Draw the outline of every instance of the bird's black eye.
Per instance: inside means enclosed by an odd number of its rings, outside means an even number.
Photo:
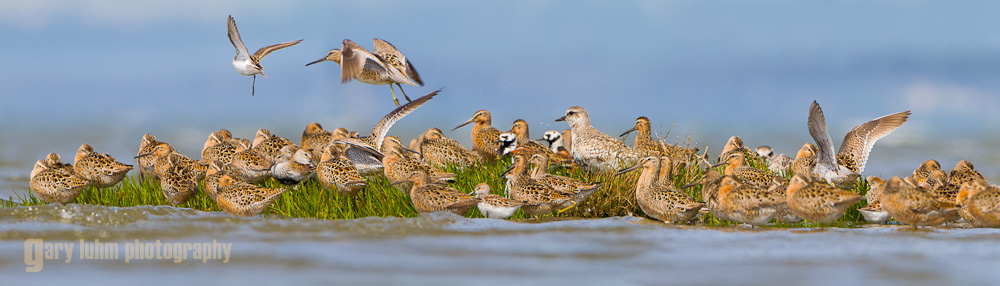
[[[567,111],[567,115],[572,115],[576,113],[577,112],[571,111],[569,111],[568,113]]]

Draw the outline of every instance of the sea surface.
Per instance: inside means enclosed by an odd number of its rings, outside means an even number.
[[[76,284],[82,281],[108,281],[148,285],[291,284],[330,282],[342,285],[497,285],[501,284],[630,285],[987,285],[997,282],[1000,230],[949,228],[915,229],[905,226],[865,226],[858,228],[775,229],[771,228],[677,226],[635,217],[620,217],[586,220],[552,220],[517,222],[492,219],[470,219],[446,213],[434,213],[415,218],[368,218],[332,221],[307,219],[237,218],[222,214],[167,207],[120,208],[88,205],[46,206],[0,209],[0,266],[3,270],[5,284]],[[74,245],[68,263],[66,254],[46,260],[46,250],[62,242]],[[192,248],[219,249],[226,244],[229,250],[198,255]],[[97,242],[101,244],[105,259],[96,259]]]

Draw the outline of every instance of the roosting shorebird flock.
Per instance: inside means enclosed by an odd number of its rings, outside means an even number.
[[[385,176],[396,189],[407,193],[418,212],[447,211],[462,215],[476,207],[487,218],[507,219],[518,211],[537,217],[563,211],[580,204],[607,185],[549,173],[555,168],[579,168],[592,173],[602,172],[635,179],[635,202],[647,217],[669,223],[689,223],[710,213],[716,219],[752,225],[806,221],[828,223],[838,220],[849,210],[867,202],[857,210],[871,223],[897,222],[915,226],[932,226],[950,223],[982,227],[1000,227],[1000,188],[988,183],[969,161],[961,161],[948,172],[936,160],[927,160],[909,175],[884,178],[862,175],[874,144],[904,124],[911,114],[908,110],[875,118],[848,131],[836,153],[821,106],[814,100],[808,108],[807,127],[814,142],[806,142],[794,157],[776,153],[770,146],[749,149],[737,135],[727,141],[713,165],[708,160],[707,151],[664,143],[652,134],[650,118],[637,116],[634,127],[618,137],[636,133],[632,146],[593,127],[587,110],[579,106],[570,107],[554,121],[568,123],[568,130],[547,130],[540,139],[531,138],[526,120],[515,120],[508,132],[493,128],[490,111],[480,109],[450,131],[454,131],[471,124],[471,146],[465,147],[434,126],[406,143],[388,132],[394,124],[439,94],[439,90],[412,100],[402,90],[401,84],[424,85],[409,59],[386,40],[376,39],[371,53],[349,39],[310,65],[329,60],[340,65],[343,84],[353,80],[375,85],[389,85],[396,108],[383,117],[367,135],[341,128],[326,130],[319,122],[307,125],[298,143],[260,128],[251,140],[237,138],[225,128],[209,134],[197,161],[150,134],[142,135],[133,166],[82,143],[72,164],[65,163],[53,152],[35,163],[29,183],[34,196],[49,203],[70,203],[87,188],[109,188],[121,182],[134,167],[141,177],[157,180],[167,202],[180,206],[201,191],[227,213],[239,216],[257,216],[287,190],[307,180],[317,180],[324,188],[345,197],[366,191],[374,176]],[[236,73],[254,77],[264,75],[260,60],[271,52],[298,44],[301,40],[267,46],[250,55],[230,15],[227,22],[229,38],[237,53],[231,62]],[[450,168],[465,169],[511,162],[501,177],[506,180],[503,190],[493,190],[484,181],[468,191],[453,187],[456,174],[446,171]],[[679,167],[699,170],[701,175],[684,187],[674,186]],[[394,83],[408,102],[401,105],[394,92]],[[270,179],[288,187],[262,187]],[[867,192],[859,191],[861,185],[869,186]]]

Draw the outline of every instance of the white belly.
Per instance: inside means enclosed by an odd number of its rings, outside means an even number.
[[[233,67],[235,71],[242,75],[249,76],[255,75],[260,73],[260,70],[255,67],[247,60],[235,60],[235,58],[232,62]]]

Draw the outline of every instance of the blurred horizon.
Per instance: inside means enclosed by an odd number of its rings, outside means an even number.
[[[383,38],[399,48],[419,71],[426,87],[403,86],[411,99],[443,87],[442,93],[395,125],[389,133],[407,140],[434,126],[468,146],[470,127],[449,131],[481,108],[493,113],[493,126],[505,131],[519,117],[529,122],[534,138],[546,131],[568,129],[566,123],[554,122],[570,106],[586,107],[596,128],[614,137],[633,126],[635,117],[648,116],[659,135],[670,131],[667,141],[691,139],[695,146],[708,146],[712,158],[730,135],[740,135],[749,147],[771,145],[780,153],[792,155],[804,142],[813,142],[806,129],[807,106],[815,99],[823,107],[835,145],[851,127],[886,114],[912,110],[911,120],[874,146],[866,174],[905,176],[922,161],[933,157],[949,168],[959,159],[971,160],[989,178],[1000,177],[1000,155],[994,155],[1000,118],[992,113],[1000,107],[1000,17],[1000,3],[985,1],[950,3],[927,1],[776,1],[754,2],[646,1],[624,2],[531,1],[495,2],[433,1],[296,2],[236,1],[105,1],[65,2],[61,1],[0,1],[0,33],[7,37],[5,68],[0,70],[0,128],[9,132],[0,139],[0,172],[9,178],[26,178],[32,162],[53,151],[69,160],[82,142],[130,163],[143,133],[151,133],[196,158],[208,133],[226,127],[238,137],[250,137],[260,127],[297,142],[307,123],[318,122],[328,129],[343,127],[366,134],[383,115],[394,108],[388,87],[339,82],[340,67],[331,61],[305,67],[348,38],[371,50],[371,38]],[[237,74],[230,64],[235,52],[226,35],[225,19],[232,14],[248,49],[304,38],[303,43],[272,53],[261,61],[268,78],[257,78],[256,96],[250,97],[251,78]]]

